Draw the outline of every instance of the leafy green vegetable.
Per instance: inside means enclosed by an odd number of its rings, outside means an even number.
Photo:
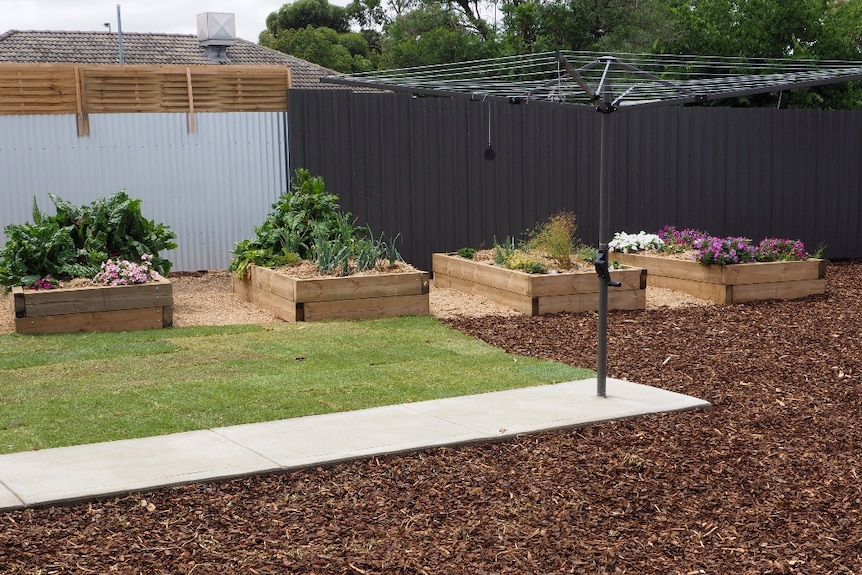
[[[261,226],[254,227],[256,236],[236,243],[230,268],[242,280],[248,279],[248,266],[279,267],[305,260],[314,262],[320,272],[347,275],[354,269],[362,271],[378,267],[382,259],[388,259],[390,267],[402,259],[395,246],[400,234],[389,240],[383,234],[376,240],[367,226],[357,226],[350,213],[341,213],[337,196],[326,192],[323,177],[311,175],[307,169],[297,169],[291,183],[291,190],[281,196],[272,206],[272,210]]]
[[[53,216],[46,215],[39,208],[35,200],[32,213],[33,223],[6,226],[5,232],[8,239],[0,254],[0,282],[7,292],[14,285],[31,286],[37,279],[50,275],[55,278],[94,277],[103,262],[110,258],[119,258],[138,262],[144,254],[152,255],[152,267],[162,275],[168,275],[172,263],[160,257],[159,252],[176,248],[175,235],[167,226],[144,218],[140,209],[141,200],[131,199],[123,189],[109,197],[97,200],[89,205],[78,207],[54,194],[49,194],[57,213]]]

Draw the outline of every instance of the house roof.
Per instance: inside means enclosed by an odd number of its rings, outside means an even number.
[[[337,73],[328,68],[237,38],[234,44],[226,49],[227,61],[220,62],[210,58],[200,44],[196,35],[145,33],[123,33],[124,64],[137,64],[202,65],[224,63],[236,65],[284,65],[290,67],[293,89],[343,89],[346,87],[319,82],[320,77]],[[119,64],[119,34],[105,31],[25,31],[11,30],[0,34],[0,62],[37,63]]]

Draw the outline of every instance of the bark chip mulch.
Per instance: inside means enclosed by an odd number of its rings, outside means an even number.
[[[862,425],[862,262],[829,264],[826,294],[795,301],[610,313],[608,375],[701,397],[713,403],[712,410],[648,416],[576,429],[522,436],[504,442],[428,450],[282,474],[176,487],[86,504],[38,508],[0,514],[0,571],[11,574],[60,573],[234,574],[245,573],[382,574],[544,574],[548,573],[715,574],[862,574]],[[451,326],[511,352],[549,358],[581,366],[595,366],[596,314],[562,314],[532,318],[521,316],[444,320]]]

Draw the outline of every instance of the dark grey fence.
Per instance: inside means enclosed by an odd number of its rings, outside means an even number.
[[[289,92],[289,137],[291,170],[301,166],[324,178],[329,190],[339,195],[341,206],[371,226],[375,233],[403,234],[402,255],[417,267],[430,270],[431,253],[465,247],[491,247],[494,238],[518,237],[561,209],[577,214],[580,240],[597,245],[600,115],[591,109],[523,104],[514,105],[441,98],[414,98],[404,94],[361,94],[323,90]],[[619,111],[611,116],[610,228],[614,231],[657,231],[666,224],[703,229],[717,235],[738,235],[753,238],[782,237],[803,239],[810,252],[825,243],[825,256],[832,259],[862,259],[862,177],[862,111],[840,111],[670,107]],[[488,162],[482,157],[489,141],[489,131],[497,159]]]

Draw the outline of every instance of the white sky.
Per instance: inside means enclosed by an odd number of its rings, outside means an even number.
[[[34,0],[0,0],[0,33],[10,30],[107,31],[103,23],[110,23],[112,32],[117,32],[117,4],[119,4],[123,32],[168,33],[197,34],[197,14],[207,12],[221,12],[234,13],[237,37],[256,43],[260,32],[264,30],[266,17],[289,1],[275,0]],[[330,0],[330,4],[345,5],[349,0]]]

